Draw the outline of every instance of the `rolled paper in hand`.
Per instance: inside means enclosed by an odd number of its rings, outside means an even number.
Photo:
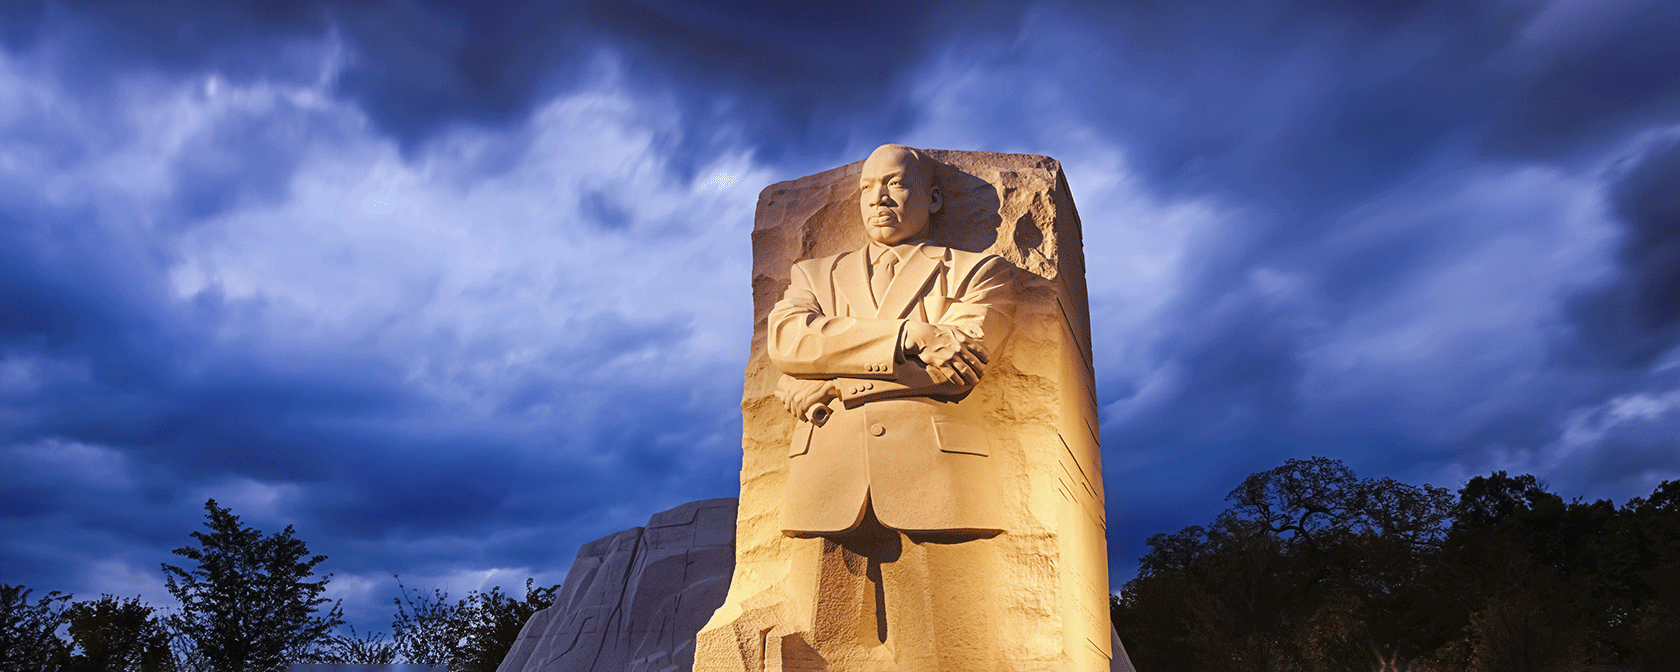
[[[806,413],[806,420],[815,426],[820,427],[824,425],[832,413],[832,409],[825,404],[814,404]]]

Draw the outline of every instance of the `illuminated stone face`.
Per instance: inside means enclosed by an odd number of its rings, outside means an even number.
[[[929,217],[940,210],[941,195],[927,161],[919,161],[909,148],[896,145],[884,145],[873,152],[865,162],[859,179],[860,193],[860,213],[865,225],[865,234],[871,240],[888,246],[925,240],[929,227]]]

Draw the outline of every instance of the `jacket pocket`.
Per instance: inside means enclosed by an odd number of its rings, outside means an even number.
[[[791,437],[788,456],[791,458],[805,454],[809,451],[811,438],[814,427],[811,423],[804,421],[796,421],[796,426]]]
[[[985,456],[989,456],[990,452],[989,440],[985,432],[979,428],[964,422],[935,418],[933,424],[940,450],[944,452]]]

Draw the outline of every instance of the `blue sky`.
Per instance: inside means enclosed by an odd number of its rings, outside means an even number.
[[[750,334],[749,233],[758,189],[861,158],[879,143],[1052,155],[1065,165],[1086,234],[1115,586],[1130,576],[1148,535],[1210,520],[1242,477],[1294,457],[1331,456],[1368,475],[1453,488],[1494,469],[1537,474],[1564,497],[1628,499],[1680,475],[1680,48],[1680,4],[1661,0],[948,4],[608,2],[240,2],[46,3],[21,0],[0,6],[0,580],[90,597],[107,592],[167,604],[159,567],[199,524],[211,496],[264,531],[295,524],[360,630],[387,629],[395,581],[454,592],[561,580],[577,546],[682,502],[737,493],[740,379]]]

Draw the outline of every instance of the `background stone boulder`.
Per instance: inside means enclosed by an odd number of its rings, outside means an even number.
[[[601,538],[580,548],[554,605],[533,615],[497,672],[687,672],[693,665],[695,634],[725,599],[734,565],[734,543],[737,499],[721,498],[688,503],[653,515],[645,527],[632,528]]]

